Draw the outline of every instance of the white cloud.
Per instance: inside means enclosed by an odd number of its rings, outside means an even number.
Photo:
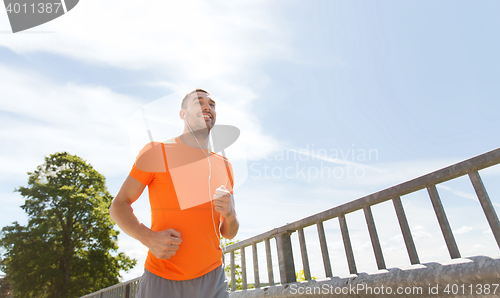
[[[445,185],[440,184],[436,186],[438,189],[442,189],[448,191],[461,197],[477,201],[478,199],[476,195],[471,193],[469,193],[462,191],[457,190]]]
[[[421,225],[416,225],[412,230],[412,234],[415,239],[424,238],[432,238],[432,236],[431,234],[427,232],[427,228]]]
[[[137,82],[145,85],[166,86],[168,93],[183,93],[195,87],[202,87],[208,90],[217,98],[221,100],[218,124],[231,124],[241,129],[241,141],[227,152],[232,159],[243,159],[242,152],[250,156],[271,150],[277,146],[277,140],[266,135],[252,111],[252,102],[259,97],[258,89],[271,83],[268,76],[258,70],[266,60],[288,59],[290,52],[289,41],[291,34],[287,28],[279,27],[269,6],[274,4],[267,1],[249,1],[209,3],[201,1],[139,3],[132,1],[83,1],[66,15],[35,29],[56,32],[49,34],[27,34],[5,35],[0,44],[22,54],[43,51],[91,63],[109,65],[119,68],[138,69],[147,69],[152,73],[158,73],[166,80]],[[29,94],[17,94],[24,98],[34,93],[31,86],[23,89]],[[73,115],[59,111],[59,117],[66,117],[68,123]],[[34,107],[51,103],[50,98],[42,103],[34,103]],[[43,89],[54,95],[54,85]],[[52,104],[55,110],[61,107]],[[238,146],[245,149],[234,150]]]
[[[493,176],[500,175],[500,165],[497,164],[497,165],[492,166],[487,168],[480,171],[479,172],[482,177],[491,176]]]
[[[102,1],[90,0],[80,3],[66,15],[36,28],[36,30],[47,30],[56,32],[52,34],[27,34],[7,35],[1,40],[0,44],[20,53],[36,51],[45,51],[90,62],[134,69],[158,69],[179,82],[190,82],[215,81],[237,75],[245,75],[252,76],[252,66],[259,63],[272,56],[282,59],[288,56],[290,52],[287,42],[291,34],[286,28],[279,28],[273,20],[274,14],[269,8],[273,3],[266,1],[210,2],[200,1],[158,2],[112,1]]]
[[[457,235],[460,234],[464,234],[468,232],[473,230],[473,228],[468,226],[462,226],[462,227],[457,229],[453,231],[453,234]]]
[[[311,157],[311,160],[322,160],[331,163],[349,166],[356,167],[360,167],[374,171],[378,172],[382,172],[380,169],[373,167],[360,163],[347,160],[350,154],[354,154],[355,154],[353,149],[351,153],[351,149],[347,149],[345,153],[341,148],[340,151],[340,156],[343,158],[334,158],[328,157],[328,154],[323,154],[312,151],[305,149],[298,149],[284,148],[280,150],[285,150],[293,152],[299,155],[303,155],[307,156],[307,158]]]
[[[63,84],[48,80],[39,75],[17,69],[0,66],[0,75],[3,79],[3,87],[0,91],[0,96],[3,100],[0,110],[8,113],[12,116],[8,120],[4,118],[6,129],[0,131],[0,136],[4,142],[11,144],[0,157],[4,165],[2,175],[25,174],[41,162],[41,156],[63,150],[69,150],[73,154],[79,154],[103,171],[107,175],[113,175],[128,170],[137,150],[142,147],[142,143],[129,150],[130,140],[139,135],[144,136],[143,142],[148,140],[145,128],[134,123],[137,130],[130,130],[131,116],[141,106],[139,101],[133,97],[116,93],[104,87],[79,85],[75,83]],[[241,169],[238,163],[246,163],[245,151],[252,153],[269,150],[278,144],[277,140],[264,134],[257,121],[250,111],[244,113],[231,105],[222,105],[218,113],[222,123],[234,123],[241,131],[241,136],[235,144],[226,150],[228,157],[235,164],[234,168]],[[182,121],[178,118],[179,102],[182,97],[168,96],[144,106],[149,113],[148,118],[155,139],[168,139],[182,132]],[[235,180],[241,184],[244,178]]]
[[[3,119],[6,129],[0,130],[0,138],[9,145],[0,155],[0,159],[5,166],[0,170],[0,175],[5,178],[22,175],[23,179],[26,173],[35,169],[37,165],[43,162],[43,156],[56,152],[67,151],[72,154],[76,154],[88,161],[98,170],[107,175],[112,175],[123,172],[130,165],[124,166],[124,161],[129,159],[127,149],[128,142],[125,127],[125,120],[129,113],[140,104],[132,97],[115,93],[104,87],[82,86],[71,83],[62,85],[48,80],[38,75],[4,67],[0,67],[0,76],[3,82],[3,86],[0,90],[0,95],[2,99],[1,111],[8,112],[9,117]]]

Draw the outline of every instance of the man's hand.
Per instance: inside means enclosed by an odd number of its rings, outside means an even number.
[[[175,255],[182,241],[181,236],[179,232],[173,229],[168,229],[161,231],[156,232],[150,230],[141,241],[144,245],[148,247],[153,255],[159,259],[168,259],[174,255]]]
[[[236,235],[239,228],[239,223],[236,214],[234,200],[233,196],[222,184],[216,191],[214,197],[214,201],[215,210],[223,217],[222,222],[220,227],[220,231],[222,236],[227,239],[232,239]]]
[[[216,190],[214,197],[214,201],[215,210],[220,213],[222,217],[226,218],[237,215],[235,213],[235,206],[233,196],[223,185]]]

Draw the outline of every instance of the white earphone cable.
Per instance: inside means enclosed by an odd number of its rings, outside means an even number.
[[[194,137],[200,148],[207,158],[209,166],[208,187],[209,192],[208,190],[209,199],[211,203],[211,206],[212,220],[215,234],[219,242],[219,247],[222,251],[222,256],[224,268],[225,268],[225,258],[223,250],[221,241],[220,236],[217,232],[214,216],[213,209],[214,209],[213,205],[213,201],[211,197],[211,165],[209,157],[202,148],[201,144],[200,144],[190,126],[187,120],[185,115],[184,114],[184,118],[188,127],[190,131]],[[225,275],[226,281],[227,283],[227,278]]]

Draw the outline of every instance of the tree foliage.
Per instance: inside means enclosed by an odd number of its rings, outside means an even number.
[[[45,158],[45,163],[41,165],[33,172],[29,172],[28,187],[20,187],[16,189],[25,199],[25,203],[20,207],[28,214],[28,223],[25,227],[16,222],[2,229],[0,244],[5,250],[2,269],[8,277],[16,297],[78,297],[114,284],[119,282],[120,270],[129,271],[137,262],[118,251],[117,239],[118,231],[114,230],[114,223],[111,219],[108,211],[112,198],[105,187],[105,178],[80,157],[63,152],[54,154]]]
[[[234,254],[235,258],[235,276],[236,290],[242,290],[242,269],[240,265],[237,263],[240,263],[241,256],[240,255],[240,251],[236,250]],[[230,290],[231,288],[231,269],[230,260],[228,257],[225,261],[225,271],[228,283],[228,286]],[[236,243],[240,240],[229,240],[222,237],[220,237],[222,243],[222,247],[230,246],[231,245]],[[228,255],[226,257],[230,255],[228,253]]]

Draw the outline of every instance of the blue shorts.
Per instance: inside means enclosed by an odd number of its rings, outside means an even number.
[[[227,285],[223,264],[210,272],[197,278],[186,280],[176,281],[178,280],[169,280],[156,275],[146,270],[140,280],[135,298],[228,298]]]

